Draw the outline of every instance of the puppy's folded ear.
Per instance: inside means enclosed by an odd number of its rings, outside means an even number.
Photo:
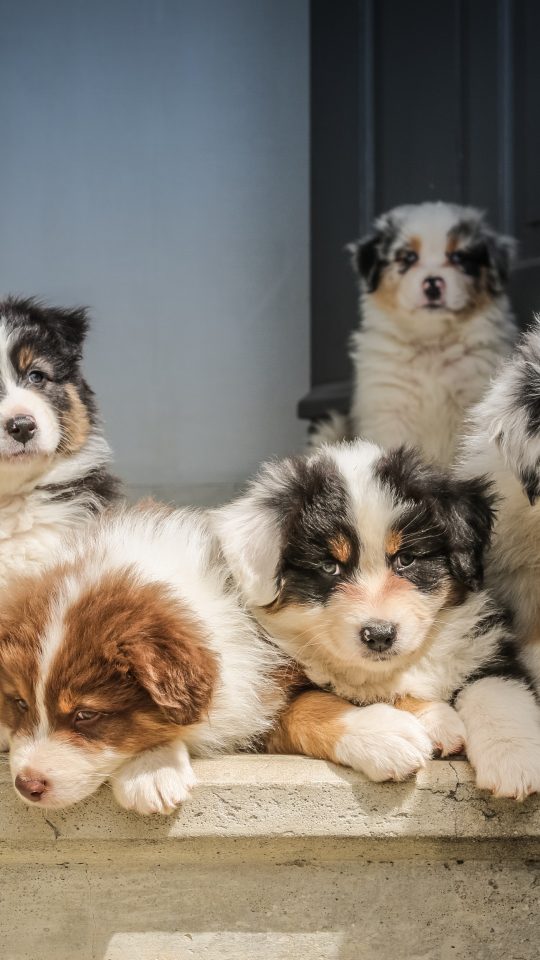
[[[256,607],[264,606],[272,602],[279,592],[278,578],[282,541],[283,513],[285,506],[287,479],[294,470],[293,460],[274,464],[265,464],[245,495],[213,513],[214,523],[226,561],[248,605]]]
[[[392,211],[378,218],[375,223],[373,232],[364,238],[347,245],[346,249],[351,256],[353,268],[358,274],[368,293],[375,292],[379,284],[384,267],[388,265],[388,252],[396,236],[397,225]]]
[[[515,258],[517,246],[516,241],[511,237],[497,234],[490,231],[485,236],[488,264],[488,281],[490,292],[497,294],[502,293],[508,285],[511,268]]]
[[[178,601],[167,596],[162,596],[153,604],[147,605],[145,622],[131,624],[129,633],[120,644],[117,667],[123,672],[130,674],[160,708],[169,720],[176,724],[185,725],[198,721],[209,705],[217,675],[217,662],[207,644],[203,628],[191,612]]]
[[[379,233],[374,233],[362,239],[347,245],[347,250],[351,256],[351,261],[354,269],[364,283],[368,292],[372,293],[377,289],[384,264],[380,257],[379,248],[381,237]]]
[[[494,508],[495,498],[491,491],[491,483],[485,478],[472,478],[465,480],[456,480],[451,483],[450,494],[446,506],[447,510],[446,521],[451,548],[449,561],[451,571],[456,580],[471,590],[479,590],[482,586],[484,569],[483,565],[484,555],[490,542],[494,521],[495,512]]]

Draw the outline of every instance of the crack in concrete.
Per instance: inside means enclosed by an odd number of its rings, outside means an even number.
[[[59,829],[50,820],[45,817],[44,819],[45,821],[49,826],[52,830],[54,834],[55,840],[58,840],[61,835],[61,833]]]

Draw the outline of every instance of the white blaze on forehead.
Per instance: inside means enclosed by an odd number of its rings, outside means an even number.
[[[69,577],[64,581],[60,592],[53,602],[50,616],[41,634],[40,654],[38,661],[38,679],[36,685],[36,706],[38,721],[38,726],[35,733],[36,738],[46,737],[49,732],[49,724],[45,702],[45,691],[53,663],[64,639],[64,620],[66,611],[75,600],[81,591],[81,586],[74,577]]]
[[[16,373],[10,359],[10,355],[13,344],[13,333],[9,331],[5,318],[1,316],[0,321],[0,384],[4,391],[8,390],[10,386],[16,385]]]
[[[390,490],[377,479],[374,473],[374,467],[377,461],[383,454],[381,448],[371,442],[359,440],[349,444],[326,448],[337,466],[344,482],[348,496],[350,508],[349,519],[354,525],[360,539],[362,565],[375,566],[384,561],[386,536],[395,517],[399,514],[401,507],[397,506]]]

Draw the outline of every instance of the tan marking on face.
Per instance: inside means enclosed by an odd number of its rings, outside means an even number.
[[[329,550],[334,559],[340,563],[345,564],[350,560],[352,552],[352,546],[349,540],[342,534],[341,534],[329,542]]]
[[[23,346],[19,352],[17,359],[18,366],[21,371],[25,372],[36,363],[36,355],[30,346]]]
[[[88,412],[77,391],[73,384],[67,384],[65,388],[69,403],[68,409],[62,415],[64,438],[62,445],[62,452],[72,455],[83,447],[88,437],[90,430],[90,423]]]
[[[385,551],[386,555],[391,557],[398,553],[401,548],[403,541],[403,536],[401,531],[397,530],[390,530],[387,536],[385,544]]]
[[[396,263],[392,263],[384,267],[376,290],[369,295],[377,306],[384,310],[393,311],[398,310],[397,295],[401,276]]]
[[[409,248],[415,252],[419,257],[421,250],[422,242],[420,237],[416,235],[412,235],[409,239],[406,244],[407,248]]]
[[[280,717],[266,744],[267,752],[282,754],[300,754],[315,758],[336,761],[336,745],[345,732],[344,716],[352,709],[350,704],[334,695],[320,691],[310,691],[299,695],[286,709]]]

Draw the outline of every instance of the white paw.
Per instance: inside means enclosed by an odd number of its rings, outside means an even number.
[[[458,753],[465,749],[466,733],[464,724],[458,713],[447,702],[431,703],[417,718],[425,729],[429,736],[434,750],[440,751],[442,756],[447,756]]]
[[[185,746],[179,743],[147,751],[129,761],[120,768],[111,780],[112,789],[117,802],[123,807],[143,815],[156,813],[166,815],[171,813],[179,805],[186,800],[196,781],[187,750]]]
[[[375,704],[370,706],[352,709],[345,717],[347,732],[337,741],[336,756],[338,761],[362,772],[373,781],[400,780],[406,779],[421,769],[432,755],[431,741],[418,719],[412,715],[385,704]]]
[[[519,744],[509,742],[492,743],[473,765],[476,773],[476,784],[479,789],[490,791],[496,798],[509,798],[521,801],[530,795],[540,791],[540,743],[533,741]]]

